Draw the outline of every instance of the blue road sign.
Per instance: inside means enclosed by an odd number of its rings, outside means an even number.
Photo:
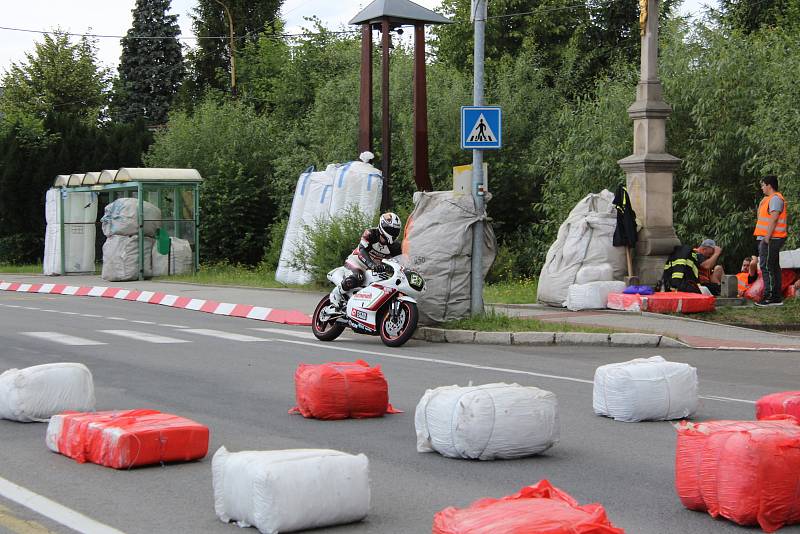
[[[502,112],[500,107],[492,106],[462,106],[461,111],[462,124],[461,129],[461,149],[499,149],[502,145]]]

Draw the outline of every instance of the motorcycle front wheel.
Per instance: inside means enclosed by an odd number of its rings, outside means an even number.
[[[393,347],[398,347],[406,343],[413,335],[417,327],[418,319],[418,310],[415,303],[406,301],[400,301],[398,311],[396,317],[392,318],[391,310],[387,309],[381,316],[379,322],[379,332],[381,339],[386,346]]]
[[[320,316],[323,309],[330,305],[330,298],[326,295],[318,304],[312,317],[312,331],[316,338],[322,341],[332,341],[341,335],[345,328],[344,324],[339,323],[334,319],[327,321],[321,321]]]

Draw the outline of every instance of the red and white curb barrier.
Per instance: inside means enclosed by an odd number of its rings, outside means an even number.
[[[286,310],[239,304],[225,303],[209,300],[188,298],[159,292],[132,290],[103,286],[85,287],[62,284],[37,284],[0,282],[0,291],[6,291],[110,298],[154,304],[227,316],[244,318],[290,325],[299,325],[308,326],[312,323],[309,316],[297,310]]]

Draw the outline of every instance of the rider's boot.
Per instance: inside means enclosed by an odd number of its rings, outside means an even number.
[[[333,312],[342,312],[346,304],[346,297],[339,285],[336,285],[332,291],[329,296]]]

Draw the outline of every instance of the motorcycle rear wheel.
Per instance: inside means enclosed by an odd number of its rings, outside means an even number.
[[[325,321],[320,321],[320,314],[324,308],[330,305],[330,298],[326,295],[318,304],[312,316],[312,331],[316,338],[322,341],[332,341],[339,337],[345,329],[345,325],[337,322],[336,319]]]
[[[413,335],[416,330],[419,316],[416,303],[405,301],[400,301],[398,313],[396,319],[392,320],[391,313],[388,309],[381,315],[378,326],[381,339],[386,346],[393,347],[399,347],[406,343]]]

